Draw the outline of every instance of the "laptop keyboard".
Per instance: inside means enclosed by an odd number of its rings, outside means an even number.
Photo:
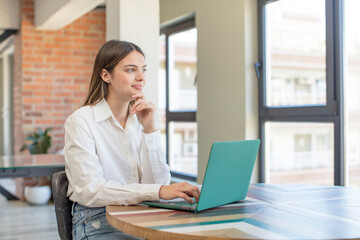
[[[192,204],[186,201],[182,201],[178,202],[172,202],[168,204],[174,206],[187,207],[196,208],[197,206],[197,202],[192,203]]]

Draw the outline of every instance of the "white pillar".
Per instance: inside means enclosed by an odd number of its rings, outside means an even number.
[[[196,14],[196,22],[198,30],[198,107],[197,116],[199,140],[199,148],[198,181],[200,182],[203,178],[211,145],[213,142],[251,139],[258,138],[257,91],[257,80],[254,72],[253,63],[257,61],[257,23],[256,19],[257,7],[256,0],[228,0],[224,1],[210,0],[200,0]],[[257,175],[256,169],[253,175],[255,182]]]
[[[158,79],[159,57],[159,0],[106,0],[106,39],[108,40],[115,39],[133,42],[141,48],[145,54],[148,67],[146,75],[147,82],[144,91],[147,98],[157,105],[158,103]]]

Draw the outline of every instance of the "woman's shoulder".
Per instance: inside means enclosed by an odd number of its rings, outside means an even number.
[[[81,107],[75,111],[66,119],[65,124],[70,122],[79,121],[83,121],[87,122],[93,120],[94,118],[94,111],[92,106],[88,105],[87,106],[83,106]]]

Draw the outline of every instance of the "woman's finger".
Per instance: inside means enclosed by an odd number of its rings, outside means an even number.
[[[189,184],[188,187],[190,189],[189,192],[196,200],[198,202],[200,196],[200,192],[198,188],[195,186]]]
[[[146,102],[143,102],[137,106],[133,111],[135,112],[139,112],[146,109],[149,111],[153,110],[152,109],[151,105]]]
[[[138,112],[144,109],[146,105],[146,103],[144,102],[142,102],[138,104],[132,111],[133,113]]]
[[[191,191],[187,191],[186,194],[190,196],[195,198],[198,203],[199,198],[199,194],[197,192],[193,187]]]
[[[199,188],[195,186],[195,190],[197,193],[200,198],[200,196],[201,192],[200,192]]]
[[[134,111],[137,106],[138,106],[143,102],[145,101],[141,99],[138,100],[136,100],[136,102],[132,105],[131,110],[132,111]]]
[[[196,187],[192,185],[185,182],[184,182],[181,188],[182,192],[183,192],[189,196],[194,197],[198,202],[199,196],[199,195],[197,191],[196,192]]]
[[[144,101],[136,107],[133,111],[136,112],[142,111],[142,110],[146,109],[151,112],[154,111],[155,108],[154,105],[146,101]]]
[[[199,200],[200,195],[199,192],[198,192],[196,187],[194,187],[194,191],[192,191],[196,194],[194,196],[196,200],[197,203]]]
[[[192,204],[193,203],[194,203],[192,199],[186,194],[181,192],[179,192],[177,196],[177,197],[185,199],[187,201]]]
[[[132,98],[137,99],[141,98],[142,99],[146,98],[145,97],[143,93],[138,93],[133,95],[132,94]]]

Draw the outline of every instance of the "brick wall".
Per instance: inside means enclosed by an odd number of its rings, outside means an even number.
[[[22,77],[21,72],[22,74],[21,67],[21,35],[19,31],[14,37],[14,63],[13,68],[14,66],[13,81],[13,133],[14,139],[13,141],[14,153],[17,153],[19,148],[23,143],[23,132],[21,127],[22,125],[22,105],[21,101],[22,99],[21,95]]]
[[[14,154],[19,154],[19,150],[24,142],[27,135],[39,127],[43,129],[50,127],[54,130],[51,133],[53,146],[49,152],[57,151],[62,148],[64,135],[63,126],[65,119],[75,110],[80,107],[86,95],[94,61],[97,51],[106,40],[105,34],[105,9],[95,9],[59,31],[39,31],[34,28],[34,4],[32,0],[21,0],[21,28],[14,40],[15,47],[14,86]]]

